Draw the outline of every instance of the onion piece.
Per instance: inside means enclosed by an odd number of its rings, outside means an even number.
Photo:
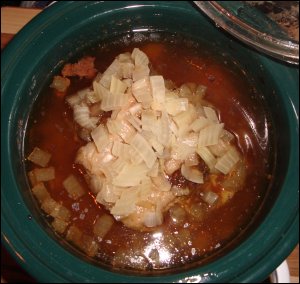
[[[150,83],[152,92],[153,100],[162,106],[164,104],[165,100],[165,89],[164,78],[161,76],[150,76]]]
[[[170,115],[175,116],[180,113],[187,110],[188,106],[188,99],[186,98],[180,98],[176,99],[176,98],[174,99],[170,99],[166,100],[166,110]]]
[[[203,176],[203,175],[199,170],[188,167],[184,164],[182,164],[181,169],[181,174],[188,180],[192,182],[200,184],[204,183]]]
[[[151,103],[153,99],[152,97],[151,88],[150,84],[149,77],[145,77],[137,81],[135,81],[132,85],[132,91],[133,95],[136,99],[139,102],[146,106],[149,106]]]
[[[160,190],[163,191],[169,191],[171,189],[171,185],[167,178],[163,175],[165,174],[160,173],[157,177],[152,177],[151,179],[156,187]]]
[[[236,149],[234,147],[230,147],[230,148],[223,156],[218,159],[216,164],[215,167],[217,169],[223,173],[226,174],[228,174],[239,160],[240,160],[240,156]]]
[[[42,167],[46,167],[50,160],[52,155],[46,151],[43,150],[37,147],[35,147],[28,157],[28,161],[29,160],[35,164],[40,166]]]
[[[214,123],[219,123],[219,120],[217,115],[214,109],[210,107],[205,107],[204,105],[203,110],[204,108],[204,112],[208,120],[212,121]]]
[[[144,52],[137,48],[134,48],[132,52],[131,56],[135,63],[135,65],[147,65],[148,67],[149,61],[149,60],[147,56]]]
[[[130,189],[125,189],[123,190],[120,198],[111,209],[111,213],[115,216],[119,216],[123,218],[136,211],[136,202],[138,201],[139,191],[137,188],[128,188]]]
[[[91,132],[91,136],[96,146],[99,153],[105,148],[106,148],[109,143],[111,143],[107,129],[102,125],[99,125]]]
[[[94,97],[93,95],[94,101],[93,103],[101,101],[102,97],[102,94],[101,87],[100,83],[95,80],[94,79],[93,83]]]
[[[142,135],[141,135],[137,133],[136,134],[132,139],[130,142],[130,145],[138,152],[145,162],[148,168],[151,169],[153,166],[156,160],[156,156],[152,148]]]
[[[150,110],[143,110],[141,116],[142,125],[142,129],[146,131],[153,131],[151,132],[155,133],[156,129],[155,129],[157,121],[157,119],[154,111]]]
[[[145,78],[143,77],[148,77],[150,73],[150,70],[148,66],[146,65],[136,65],[134,71],[132,72],[132,76],[133,82],[135,82],[139,80]]]
[[[139,132],[143,131],[142,130],[141,127],[142,123],[140,119],[135,116],[134,116],[130,114],[126,116],[127,121]]]
[[[175,196],[182,196],[189,195],[190,193],[190,192],[189,188],[183,188],[176,186],[172,186],[171,191]]]
[[[162,113],[161,118],[157,120],[158,133],[157,138],[160,143],[165,146],[167,146],[169,145],[170,135],[169,121],[167,113],[164,111],[162,111]]]
[[[117,193],[117,189],[115,189],[115,186],[110,183],[104,182],[101,189],[97,195],[96,197],[96,201],[103,204],[104,203],[114,203],[119,199],[119,195],[115,194],[116,191]]]
[[[155,227],[162,224],[163,219],[162,214],[158,214],[160,213],[156,211],[152,212],[154,211],[150,212],[146,212],[144,216],[144,225],[147,227],[152,228],[150,227]]]
[[[72,199],[77,200],[77,199],[85,194],[85,191],[75,176],[71,174],[63,181],[63,185],[64,187],[67,191],[69,195]]]
[[[172,175],[175,171],[179,169],[181,165],[181,161],[180,160],[176,160],[171,158],[171,159],[166,160],[164,163],[164,168],[165,172],[169,175]]]
[[[215,193],[211,191],[206,191],[208,192],[204,192],[202,196],[201,194],[202,199],[207,203],[210,205],[212,205],[218,200],[219,196]]]
[[[210,170],[214,169],[215,165],[217,161],[213,154],[210,151],[207,147],[198,147],[196,151],[203,160],[205,163],[210,169]]]
[[[104,91],[103,94],[101,104],[101,109],[105,111],[109,111],[119,109],[123,107],[128,104],[128,96],[127,94],[115,93],[111,93],[107,90],[108,91]]]
[[[111,229],[114,223],[114,219],[109,215],[108,214],[104,214],[97,219],[94,225],[93,231],[96,236],[102,239],[104,238]]]
[[[133,63],[129,62],[124,62],[123,64],[123,61],[120,65],[121,69],[121,76],[122,78],[126,78],[131,79],[132,77],[132,76],[134,70],[134,66],[135,67]]]
[[[109,132],[114,135],[120,136],[124,141],[128,143],[136,133],[135,129],[132,127],[130,123],[125,120],[115,119],[117,120],[108,119],[107,122],[107,127]]]
[[[137,165],[126,163],[122,170],[119,173],[113,180],[112,183],[113,185],[121,187],[130,187],[139,185],[141,180],[146,177],[146,175],[149,170],[145,164],[143,163]]]
[[[201,147],[213,145],[217,144],[219,141],[220,134],[224,126],[224,124],[222,123],[220,124],[216,124],[210,125],[201,130],[199,136],[198,147]]]
[[[116,58],[112,63],[104,72],[99,82],[102,86],[108,89],[109,89],[111,82],[112,75],[119,77],[120,64],[118,60]]]
[[[204,117],[200,117],[198,118],[192,122],[191,126],[190,124],[190,129],[194,131],[194,132],[198,132],[202,129],[209,125],[210,123],[210,121],[206,118]]]
[[[74,109],[73,107],[74,113],[74,119],[81,127],[89,129],[93,129],[96,128],[96,123],[97,123],[99,119],[95,117],[91,118],[90,116],[90,112],[88,106],[84,105],[74,105]]]
[[[157,177],[159,172],[159,164],[157,160],[156,160],[153,166],[147,174],[149,177]]]
[[[136,116],[134,115],[139,115],[141,113],[142,107],[141,103],[137,103],[135,104],[129,108],[129,110],[128,111],[132,114],[130,115]]]
[[[125,93],[126,89],[127,89],[127,85],[113,75],[112,75],[111,79],[110,90],[109,90],[111,94],[121,94]]]
[[[49,181],[55,179],[55,168],[53,167],[49,167],[47,168],[37,168],[33,170],[34,175],[37,182]]]
[[[173,222],[178,224],[179,223],[183,223],[185,221],[186,217],[186,211],[178,205],[174,205],[169,209],[169,213],[171,218]]]
[[[173,119],[177,125],[178,127],[178,136],[183,136],[189,129],[191,124],[196,118],[197,114],[194,106],[190,104],[189,103],[188,110],[177,115],[173,117]]]
[[[44,184],[45,183],[40,182],[32,188],[32,191],[34,195],[38,200],[41,203],[43,203],[46,199],[51,198],[51,197],[47,189]]]
[[[197,153],[193,152],[194,153],[189,154],[186,158],[184,162],[188,167],[195,166],[199,164],[199,159]]]

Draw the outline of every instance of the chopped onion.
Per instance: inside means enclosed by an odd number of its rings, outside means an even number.
[[[128,162],[121,158],[117,158],[117,159],[110,161],[112,162],[107,163],[107,166],[110,171],[111,175],[114,177],[118,175],[121,170],[125,167]]]
[[[198,99],[202,99],[205,95],[207,88],[206,86],[202,85],[198,85],[196,89],[195,94],[198,98]]]
[[[90,112],[88,106],[84,105],[74,105],[74,119],[81,127],[89,129],[93,129],[96,127],[96,123],[97,123],[99,119],[95,117],[91,118],[90,116]]]
[[[66,229],[69,224],[70,223],[57,218],[54,218],[53,222],[51,224],[54,230],[59,233],[62,234],[64,233]]]
[[[200,117],[198,118],[192,122],[191,126],[190,124],[190,129],[191,129],[195,132],[199,132],[200,130],[204,128],[210,124],[210,122],[207,118],[203,117]]]
[[[115,94],[121,94],[125,93],[126,88],[127,90],[127,85],[113,75],[112,75],[110,87],[110,93]]]
[[[93,83],[94,97],[93,95],[94,101],[93,103],[101,101],[102,97],[102,94],[101,87],[100,83],[95,80],[94,79]]]
[[[160,173],[157,177],[152,177],[151,179],[156,187],[160,190],[163,191],[169,191],[171,189],[171,185],[167,178],[166,178],[164,174]]]
[[[208,191],[203,193],[202,198],[204,201],[210,205],[212,205],[218,200],[219,196],[215,193],[211,191]]]
[[[152,136],[147,139],[153,148],[159,155],[163,155],[164,147],[162,144],[157,141],[156,137]]]
[[[132,85],[132,92],[137,101],[143,103],[141,104],[145,104],[150,105],[150,104],[152,101],[153,100],[151,92],[151,88],[150,84],[149,77],[145,77],[137,81],[135,81]]]
[[[36,181],[38,182],[49,181],[55,179],[55,171],[54,167],[50,167],[46,168],[37,168],[33,170],[35,177]]]
[[[77,199],[85,194],[85,191],[75,176],[71,174],[63,181],[63,185],[64,187],[67,191],[69,195],[72,199],[77,200]]]
[[[152,92],[153,100],[161,105],[164,104],[165,100],[165,91],[164,78],[161,76],[150,76],[150,83]]]
[[[109,111],[122,108],[124,106],[127,104],[128,104],[128,98],[127,94],[111,93],[108,90],[107,92],[103,92],[103,95],[101,103],[101,109],[105,111]]]
[[[188,106],[188,99],[186,98],[180,98],[176,99],[170,99],[166,101],[166,109],[169,115],[175,116],[180,113],[187,110]]]
[[[180,161],[187,159],[188,156],[196,151],[196,147],[191,147],[188,145],[179,141],[176,141],[176,143],[172,145],[171,152],[171,158],[175,159],[176,160],[182,160]]]
[[[138,200],[139,190],[136,188],[132,188],[128,189],[124,189],[122,192],[120,199],[116,201],[115,205],[111,208],[111,212],[114,216],[118,216],[125,217],[134,212],[135,212],[136,208],[136,203]]]
[[[160,117],[157,121],[157,128],[158,132],[157,137],[158,140],[162,145],[167,146],[169,145],[170,136],[169,121],[167,113],[164,111],[162,111],[161,119]]]
[[[144,138],[144,137],[137,133],[136,134],[132,139],[130,143],[131,146],[138,152],[145,162],[149,169],[151,169],[153,166],[155,162],[156,158],[156,156],[152,148],[149,144]]]
[[[139,103],[137,103],[135,104],[129,108],[129,109],[128,111],[132,114],[130,115],[135,115],[140,114],[142,109],[142,105]]]
[[[120,136],[124,141],[128,143],[132,138],[136,132],[134,128],[132,127],[130,123],[125,120],[120,120],[118,119],[114,120],[108,119],[107,124],[107,126],[108,130],[111,134]]]
[[[164,163],[164,167],[165,171],[168,175],[172,175],[175,171],[179,169],[181,165],[181,161],[180,160],[176,160],[171,158],[171,159],[166,160]]]
[[[149,62],[149,60],[146,54],[139,49],[138,48],[134,48],[132,52],[131,56],[135,63],[135,65],[144,65],[148,66]]]
[[[116,59],[115,59],[110,66],[106,69],[101,78],[99,82],[101,85],[108,89],[110,88],[111,81],[112,75],[114,75],[118,77],[119,72],[120,68],[120,64],[118,60]]]
[[[157,160],[156,160],[153,166],[150,170],[147,175],[150,177],[157,177],[159,172],[159,164]]]
[[[129,123],[139,132],[143,131],[142,130],[141,128],[142,124],[141,120],[135,116],[131,115],[127,115],[126,118]]]
[[[94,225],[93,231],[96,236],[101,238],[102,239],[105,237],[112,227],[114,223],[114,219],[109,215],[108,214],[104,214],[98,218]]]
[[[121,69],[121,76],[124,78],[132,78],[132,76],[134,69],[135,65],[130,62],[124,62],[123,64],[123,61],[120,65]]]
[[[230,145],[229,143],[225,143],[222,138],[220,138],[218,144],[209,146],[208,147],[212,154],[213,154],[218,157],[220,157],[224,155],[227,151]]]
[[[201,130],[199,136],[198,147],[201,147],[213,145],[217,144],[219,141],[220,134],[223,128],[224,124],[222,123],[220,124],[213,124],[208,126]]]
[[[150,70],[148,66],[144,65],[137,65],[134,70],[132,74],[133,83],[134,82],[135,82],[139,80],[149,76]]]
[[[185,221],[186,215],[186,211],[178,205],[174,205],[169,209],[169,213],[171,218],[174,223],[183,223]]]
[[[147,227],[155,227],[159,225],[161,225],[163,220],[162,215],[155,211],[153,213],[153,211],[151,212],[146,212],[146,214],[144,216],[144,225]]]
[[[107,129],[102,125],[98,125],[91,133],[91,136],[97,148],[98,152],[99,152],[103,151],[104,147],[105,149],[109,143],[111,143]]]
[[[199,160],[198,155],[194,152],[190,154],[186,157],[186,158],[184,162],[188,167],[195,166],[199,164]]]
[[[185,134],[189,129],[191,124],[195,119],[197,115],[196,112],[195,108],[190,104],[189,103],[188,110],[177,115],[173,117],[173,119],[177,125],[178,127],[178,136],[181,136]]]
[[[190,193],[190,192],[189,188],[183,188],[175,186],[172,186],[171,191],[175,196],[182,196],[189,195]]]
[[[202,158],[205,163],[211,170],[215,168],[214,167],[216,163],[217,160],[207,147],[198,147],[197,150],[197,152],[201,158]]]
[[[217,115],[215,111],[215,110],[210,107],[205,107],[204,105],[203,109],[204,107],[204,112],[208,120],[209,120],[215,123],[219,123],[219,120]]]
[[[222,173],[227,174],[231,171],[234,166],[240,159],[239,153],[237,151],[234,147],[230,147],[230,148],[223,156],[218,159],[216,164],[215,167],[217,169],[222,172]]]
[[[139,185],[140,181],[145,177],[149,169],[148,170],[147,166],[143,163],[137,165],[131,164],[126,163],[122,170],[119,173],[113,180],[112,183],[117,186],[123,187],[127,187]]]
[[[32,191],[34,195],[38,200],[41,203],[43,203],[46,199],[51,198],[49,193],[47,189],[44,184],[45,183],[40,182],[32,188]]]
[[[185,136],[184,136],[180,139],[179,140],[180,142],[189,146],[190,147],[196,148],[198,143],[198,136],[199,136],[198,134],[194,132],[190,132],[190,133]]]
[[[142,124],[142,129],[148,131],[155,131],[155,127],[157,122],[157,119],[154,111],[150,110],[143,110],[142,113],[142,118],[141,116]]]
[[[223,129],[220,136],[224,142],[231,142],[234,138],[235,136],[230,132],[225,129]]]
[[[133,164],[137,165],[143,162],[143,160],[142,156],[138,153],[136,149],[130,145],[127,146],[131,147],[129,149],[130,160]]]
[[[120,63],[133,63],[132,56],[131,58],[131,54],[130,52],[126,52],[121,54],[120,53],[117,57],[117,59],[118,59]]]
[[[203,180],[203,175],[199,170],[188,167],[184,164],[182,164],[181,169],[181,173],[186,179],[195,183],[203,184],[201,183],[205,182]]]
[[[117,140],[113,142],[112,153],[114,156],[119,157],[124,160],[129,161],[130,161],[130,157],[129,152],[131,148],[128,144],[125,144]]]
[[[47,166],[47,165],[50,160],[52,155],[46,151],[43,150],[37,147],[35,147],[33,151],[32,151],[28,157],[28,161],[29,160],[39,166],[43,167]]]
[[[115,191],[114,187],[116,187],[110,183],[105,182],[102,187],[98,194],[97,193],[96,201],[100,203],[107,203],[105,202],[111,203],[115,203],[119,198],[119,196],[115,194],[116,189]]]

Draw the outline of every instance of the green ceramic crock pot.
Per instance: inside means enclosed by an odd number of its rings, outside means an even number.
[[[299,173],[299,127],[298,112],[299,73],[297,68],[271,59],[245,46],[220,30],[189,2],[133,2],[63,1],[50,6],[22,29],[2,52],[1,61],[1,214],[1,232],[2,242],[22,266],[40,282],[224,282],[258,282],[268,276],[290,253],[297,244],[299,237]],[[152,276],[130,275],[100,267],[67,249],[63,241],[55,237],[35,212],[25,175],[23,155],[24,135],[31,108],[42,88],[59,68],[73,56],[100,40],[141,31],[163,31],[203,40],[226,51],[243,65],[253,77],[265,98],[271,112],[275,130],[275,152],[276,168],[275,177],[266,200],[261,218],[254,223],[252,231],[234,248],[216,260],[202,266],[166,275]]]

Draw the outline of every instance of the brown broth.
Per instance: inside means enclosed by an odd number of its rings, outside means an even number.
[[[131,269],[157,269],[172,268],[198,260],[204,259],[230,241],[244,229],[253,217],[267,188],[269,174],[266,162],[269,157],[268,127],[265,109],[258,98],[251,95],[252,86],[245,73],[229,61],[225,62],[206,52],[197,51],[179,44],[157,43],[150,42],[135,44],[148,55],[153,68],[156,72],[173,81],[178,86],[184,83],[193,82],[207,86],[207,94],[205,99],[211,103],[220,111],[221,121],[225,123],[225,128],[235,134],[237,143],[246,160],[246,166],[248,174],[245,187],[234,195],[232,199],[223,206],[210,211],[203,221],[195,222],[188,214],[184,223],[178,224],[174,223],[166,211],[164,224],[156,228],[151,232],[141,232],[126,228],[121,222],[115,222],[112,228],[102,241],[98,241],[99,251],[97,258],[101,263],[112,264],[117,268],[123,267]],[[62,185],[63,180],[71,173],[77,176],[88,193],[89,189],[83,178],[84,170],[74,163],[76,152],[85,142],[80,139],[76,133],[77,127],[73,119],[72,111],[61,97],[57,97],[52,89],[47,88],[42,95],[40,101],[36,104],[28,132],[28,154],[36,146],[52,153],[51,166],[55,166],[56,174],[55,180],[46,184],[52,198],[60,202],[72,212],[71,222],[88,235],[93,236],[93,225],[98,217],[107,212],[102,205],[98,204],[91,193],[85,195],[77,201],[70,199]],[[123,52],[132,50],[133,45],[124,47],[112,47],[107,50],[91,51],[96,57],[96,68],[102,73],[117,55]],[[81,79],[72,79],[68,94],[72,94],[76,91],[91,84],[91,80]],[[195,190],[192,194],[192,201],[202,202]],[[28,164],[28,171],[35,167],[32,164]],[[155,258],[159,251],[159,261]]]

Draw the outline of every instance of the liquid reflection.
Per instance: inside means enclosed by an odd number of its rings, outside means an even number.
[[[260,148],[264,151],[267,149],[269,143],[268,139],[269,135],[268,123],[267,118],[265,115],[259,120],[253,118],[251,113],[248,111],[243,107],[239,106],[238,108],[239,108],[251,129],[254,135],[256,141]],[[243,137],[246,147],[247,151],[248,150],[252,148],[253,150],[253,146],[251,141],[252,139],[246,133]]]

